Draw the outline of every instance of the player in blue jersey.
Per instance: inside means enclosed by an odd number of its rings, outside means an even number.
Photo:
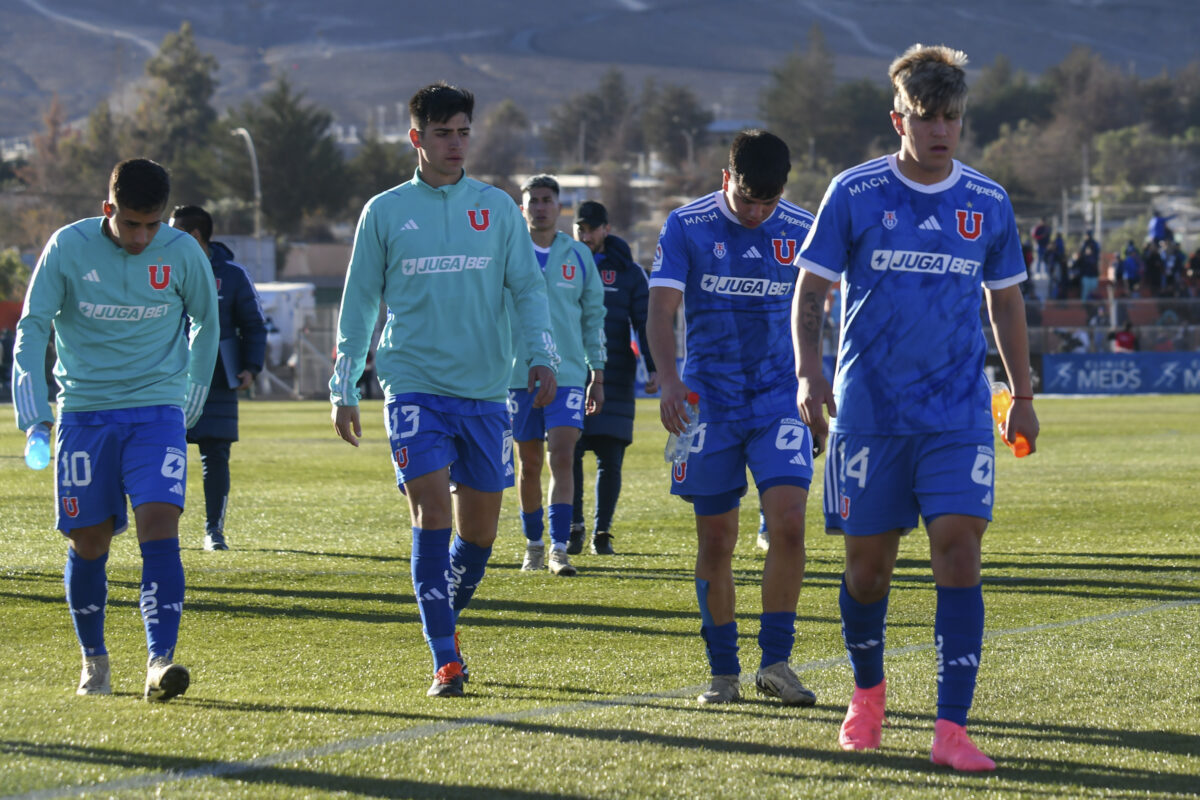
[[[648,334],[661,388],[660,417],[667,431],[679,434],[688,422],[684,403],[690,391],[698,393],[700,425],[687,460],[673,469],[671,492],[693,503],[699,540],[695,576],[704,639],[712,675],[711,687],[698,698],[701,703],[722,703],[741,699],[732,557],[738,535],[738,506],[747,489],[745,473],[748,466],[757,485],[771,539],[763,574],[759,642],[762,654],[756,681],[759,690],[790,705],[813,705],[816,699],[789,667],[797,605],[805,566],[804,528],[806,500],[812,474],[811,438],[796,409],[793,356],[786,330],[797,271],[792,262],[811,225],[812,215],[781,198],[791,164],[788,146],[766,131],[750,130],[735,136],[721,189],[671,212],[662,229],[650,279]],[[687,360],[682,379],[677,370],[673,321],[682,300],[685,309]]]
[[[503,489],[512,484],[512,441],[506,402],[512,364],[510,324],[517,329],[528,360],[525,366],[537,408],[554,400],[556,360],[544,285],[519,208],[505,192],[464,175],[474,101],[471,92],[441,83],[419,89],[410,102],[410,142],[417,152],[418,166],[412,179],[369,200],[360,217],[342,300],[334,374],[330,382],[334,431],[354,447],[362,435],[356,386],[362,373],[381,300],[387,305],[387,319],[376,350],[376,371],[386,398],[385,422],[398,484],[408,500],[412,523],[412,578],[423,629],[434,660],[434,681],[427,694],[439,697],[462,696],[466,674],[457,643],[456,621],[482,579],[497,531]],[[516,317],[504,311],[506,294],[511,297]],[[458,535],[451,544],[451,524],[457,522]]]
[[[573,457],[586,415],[595,415],[602,408],[605,357],[603,289],[590,250],[557,228],[561,207],[558,182],[550,175],[534,175],[522,185],[522,208],[545,283],[554,337],[560,361],[557,372],[558,390],[554,401],[543,408],[534,407],[535,392],[525,387],[524,353],[519,340],[514,340],[514,368],[509,396],[519,467],[517,483],[526,548],[522,571],[540,571],[547,562],[543,540],[544,522],[541,476],[548,450],[550,468],[549,511],[551,550],[547,564],[552,575],[573,577],[577,572],[568,555],[574,488]]]
[[[937,595],[934,634],[937,651],[937,710],[931,760],[963,771],[992,770],[995,763],[977,749],[964,730],[976,683],[984,623],[981,583],[981,538],[992,515],[994,456],[980,307],[985,298],[999,353],[1013,385],[1014,403],[1005,427],[1010,442],[1021,432],[1033,448],[1039,427],[1033,408],[1024,305],[1019,283],[1027,277],[1010,199],[999,185],[954,159],[966,103],[965,54],[948,48],[915,45],[890,65],[894,93],[893,127],[900,137],[900,152],[850,168],[832,181],[796,263],[803,268],[792,314],[801,412],[820,448],[828,433],[824,510],[827,530],[844,533],[846,564],[839,605],[856,687],[838,738],[844,750],[879,748],[885,706],[884,637],[889,591],[901,537],[925,518]],[[843,279],[842,335],[833,389],[820,370],[823,305],[830,282]]]
[[[133,509],[142,562],[140,605],[147,637],[148,661],[144,695],[149,701],[166,701],[188,689],[188,669],[173,662],[184,598],[184,575],[177,532],[186,486],[186,428],[195,424],[203,408],[217,351],[219,328],[216,292],[209,262],[192,236],[161,225],[171,185],[166,169],[148,159],[129,159],[113,168],[102,217],[82,220],[57,231],[47,245],[32,276],[18,328],[13,371],[14,401],[18,426],[26,430],[53,423],[44,376],[45,355],[52,323],[58,357],[53,371],[60,387],[55,469],[57,527],[70,539],[64,577],[67,600],[84,659],[78,695],[111,694],[111,672],[104,634],[107,588],[106,565],[113,537],[128,528],[127,498]]]

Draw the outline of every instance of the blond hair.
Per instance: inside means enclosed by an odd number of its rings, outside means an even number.
[[[941,112],[961,116],[966,107],[967,91],[964,67],[969,59],[964,52],[943,45],[927,46],[918,43],[910,47],[890,65],[888,73],[894,89],[894,111],[905,116],[914,113],[922,116]]]

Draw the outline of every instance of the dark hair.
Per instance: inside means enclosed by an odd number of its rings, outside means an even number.
[[[198,232],[202,240],[207,244],[211,239],[213,231],[213,223],[211,215],[202,207],[195,205],[187,205],[185,206],[177,206],[172,212],[171,217],[174,221],[177,229],[190,233],[194,231]]]
[[[409,106],[411,126],[422,132],[428,124],[446,121],[460,112],[465,114],[471,121],[474,105],[474,96],[470,91],[453,86],[442,81],[427,86],[417,91],[410,100]]]
[[[558,197],[560,193],[560,186],[556,179],[550,175],[546,174],[540,174],[529,177],[521,186],[521,193],[525,194],[536,188],[546,188],[552,190],[555,196]]]
[[[738,133],[731,144],[728,170],[732,178],[753,199],[771,199],[781,195],[790,171],[790,152],[786,143],[776,135],[755,128]]]
[[[159,211],[165,208],[170,192],[170,180],[167,170],[156,162],[143,158],[134,158],[120,162],[113,168],[109,182],[109,199],[121,208],[144,213]]]

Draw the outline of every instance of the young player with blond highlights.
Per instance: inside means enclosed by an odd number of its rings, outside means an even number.
[[[984,364],[987,348],[978,312],[985,297],[999,353],[1013,385],[1014,403],[1005,428],[1010,442],[1020,432],[1035,446],[1039,423],[1033,410],[1024,304],[1018,283],[1027,277],[1011,203],[1001,186],[954,159],[966,104],[965,53],[945,47],[913,45],[888,70],[894,90],[893,127],[900,138],[900,151],[844,171],[832,181],[796,262],[803,269],[791,312],[801,414],[819,446],[828,434],[824,508],[827,529],[845,534],[846,566],[839,600],[845,641],[856,685],[838,740],[847,751],[879,748],[885,710],[884,637],[889,592],[901,538],[924,518],[936,587],[937,707],[931,760],[964,771],[990,771],[996,766],[968,737],[965,727],[976,684],[984,626],[980,541],[992,515],[995,459]],[[832,281],[843,280],[843,331],[833,388],[822,375],[820,346],[824,297]],[[827,425],[822,407],[835,419]]]

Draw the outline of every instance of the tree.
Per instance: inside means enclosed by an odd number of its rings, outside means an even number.
[[[1043,77],[1043,81],[1054,93],[1053,103],[1056,120],[1067,122],[1076,130],[1089,137],[1093,134],[1138,124],[1140,114],[1137,79],[1126,75],[1102,60],[1099,55],[1087,48],[1077,46],[1058,64],[1050,68]]]
[[[166,35],[157,54],[147,61],[145,71],[153,83],[143,94],[133,125],[134,149],[160,162],[170,170],[172,182],[172,197],[181,202],[199,203],[211,196],[214,163],[211,154],[213,127],[218,115],[211,105],[216,86],[217,59],[198,49],[190,22],[185,21],[178,32]]]
[[[16,248],[0,249],[0,301],[20,301],[24,297],[30,275],[30,270],[21,259],[19,252]]]
[[[39,200],[47,205],[63,207],[64,213],[79,191],[65,162],[64,154],[66,143],[73,135],[66,124],[65,112],[56,92],[42,117],[46,129],[33,137],[33,155],[28,164],[17,170],[17,176],[31,194],[38,196]]]
[[[828,103],[834,89],[834,61],[819,25],[814,25],[809,32],[809,46],[806,52],[794,51],[781,65],[772,70],[772,76],[760,99],[760,112],[769,130],[784,139],[793,151],[807,152],[810,147],[818,148],[824,131],[821,126],[828,117]]]
[[[825,159],[833,164],[848,165],[858,163],[866,158],[895,150],[896,136],[890,122],[889,112],[892,106],[892,92],[868,78],[840,84],[835,88],[829,102],[825,123],[819,132],[815,149]],[[793,149],[792,158],[794,163],[804,156]]]
[[[229,128],[246,127],[254,141],[261,178],[262,212],[266,227],[279,234],[290,235],[300,230],[306,214],[321,212],[338,217],[346,212],[350,189],[346,165],[330,132],[332,117],[329,111],[306,102],[303,92],[295,92],[286,77],[281,77],[259,104],[246,103],[229,120]],[[251,196],[252,174],[244,143],[230,136],[222,137],[228,183],[243,197]]]
[[[703,107],[694,93],[686,87],[675,85],[667,85],[660,90],[653,81],[648,81],[643,91],[640,105],[642,109],[641,124],[642,137],[646,147],[656,152],[665,163],[677,170],[683,167],[694,168],[698,150],[706,144],[708,127],[713,119],[712,113]]]
[[[1094,138],[1095,159],[1090,175],[1099,183],[1115,187],[1119,195],[1128,196],[1133,188],[1148,183],[1159,182],[1168,141],[1152,132],[1149,125],[1140,125],[1102,133]]]
[[[479,129],[477,140],[472,144],[468,167],[472,173],[506,189],[516,188],[509,186],[512,176],[523,168],[525,161],[525,144],[531,126],[528,118],[512,99],[505,99],[488,113]]]
[[[966,123],[973,135],[975,144],[980,147],[985,147],[997,138],[1003,125],[1014,128],[1023,120],[1039,123],[1047,122],[1053,115],[1054,92],[1049,86],[1033,82],[1022,72],[1015,72],[1007,56],[999,55],[994,63],[981,71],[981,76],[971,89],[966,115]]]
[[[64,158],[66,167],[75,178],[86,198],[88,208],[82,209],[78,215],[96,213],[98,204],[106,190],[109,177],[114,166],[122,159],[124,132],[121,125],[113,116],[107,101],[101,101],[89,115],[85,132],[80,136],[72,137],[64,143]]]
[[[638,145],[631,102],[623,75],[619,70],[613,69],[603,75],[596,90],[574,95],[550,111],[550,122],[543,134],[543,140],[550,154],[558,160],[560,165],[575,165],[581,167],[607,159],[623,159],[630,150]]]
[[[416,166],[415,152],[408,140],[389,142],[382,140],[373,127],[368,130],[362,145],[347,166],[353,186],[349,206],[352,210],[360,208],[374,196],[410,178]]]

